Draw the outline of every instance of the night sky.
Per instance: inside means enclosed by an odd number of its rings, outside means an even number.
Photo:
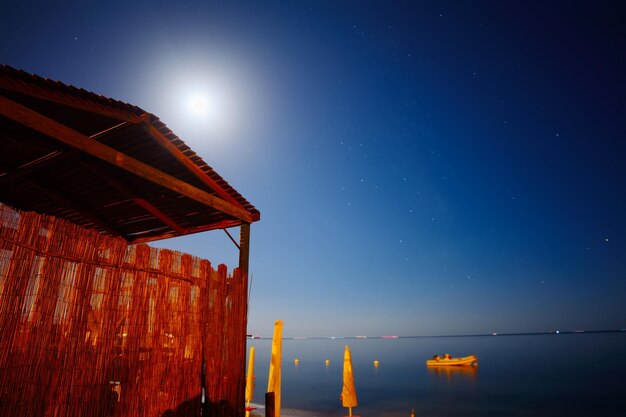
[[[285,320],[285,336],[421,335],[624,328],[626,324],[626,13],[621,2],[571,1],[346,2],[142,2],[84,1],[70,2],[1,2],[0,62],[140,106],[159,117],[263,214],[251,230],[251,298],[248,332],[270,337],[274,320]],[[156,243],[235,267],[238,251],[223,232],[215,231]]]

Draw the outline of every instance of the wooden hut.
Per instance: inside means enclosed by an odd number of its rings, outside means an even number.
[[[0,66],[0,315],[0,415],[49,416],[199,416],[202,402],[211,415],[235,416],[243,412],[247,288],[250,224],[260,219],[260,213],[155,116],[138,107],[5,66]],[[214,270],[208,261],[165,250],[158,251],[142,243],[216,229],[239,227],[239,266],[230,276],[223,266]]]

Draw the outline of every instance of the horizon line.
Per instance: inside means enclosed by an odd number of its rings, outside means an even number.
[[[557,330],[534,332],[510,332],[504,333],[496,332],[488,333],[466,334],[429,335],[386,335],[368,336],[364,335],[348,336],[284,336],[283,340],[323,340],[346,339],[360,340],[369,339],[400,339],[423,338],[467,337],[512,336],[545,335],[575,334],[604,333],[615,333],[626,332],[626,328],[620,329],[586,330]],[[270,340],[273,338],[268,337],[248,334],[245,339]]]

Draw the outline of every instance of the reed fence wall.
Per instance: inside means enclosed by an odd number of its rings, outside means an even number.
[[[210,415],[227,417],[240,415],[243,404],[246,318],[247,312],[247,278],[236,269],[230,275],[223,264],[213,270],[209,261],[169,250],[152,248],[146,245],[128,245],[124,239],[108,237],[60,219],[29,212],[20,212],[0,203],[0,416],[49,417],[145,417]]]

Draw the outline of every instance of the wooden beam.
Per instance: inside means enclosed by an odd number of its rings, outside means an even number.
[[[241,221],[237,220],[229,220],[205,226],[192,227],[185,229],[187,234],[193,234],[211,230],[222,229],[239,226],[241,225]],[[161,233],[163,232],[154,233],[148,233],[139,235],[134,238],[130,237],[130,242],[133,244],[150,242],[180,236],[180,235],[172,231]]]
[[[26,176],[33,172],[54,162],[65,158],[67,154],[62,151],[52,150],[46,154],[16,168],[8,168],[3,165],[2,170],[6,173],[0,177],[0,184],[12,182],[21,177]]]
[[[186,230],[162,212],[143,198],[133,197],[132,199],[134,203],[140,206],[150,213],[162,222],[176,231],[179,235],[183,235],[187,234]]]
[[[104,181],[131,199],[136,204],[140,206],[157,218],[162,222],[170,227],[180,235],[186,234],[185,229],[179,225],[148,201],[140,197],[126,186],[109,176],[93,164],[80,164],[97,175]]]
[[[247,211],[176,178],[140,161],[88,137],[64,125],[7,98],[0,96],[0,115],[20,123],[48,136],[127,171],[163,187],[248,223],[252,222],[252,215]]]
[[[26,163],[11,171],[6,170],[7,174],[0,177],[0,183],[13,181],[21,177],[26,176],[42,168],[52,164],[61,162],[75,156],[80,153],[78,150],[69,151],[61,150],[55,150],[51,149],[47,154]],[[123,122],[88,137],[94,139],[95,139],[128,124],[129,123]]]
[[[159,144],[169,152],[194,175],[226,201],[242,208],[244,207],[239,202],[225,190],[214,180],[201,170],[199,166],[194,163],[158,129],[151,123],[147,114],[144,116],[144,126],[152,136],[156,139]]]

